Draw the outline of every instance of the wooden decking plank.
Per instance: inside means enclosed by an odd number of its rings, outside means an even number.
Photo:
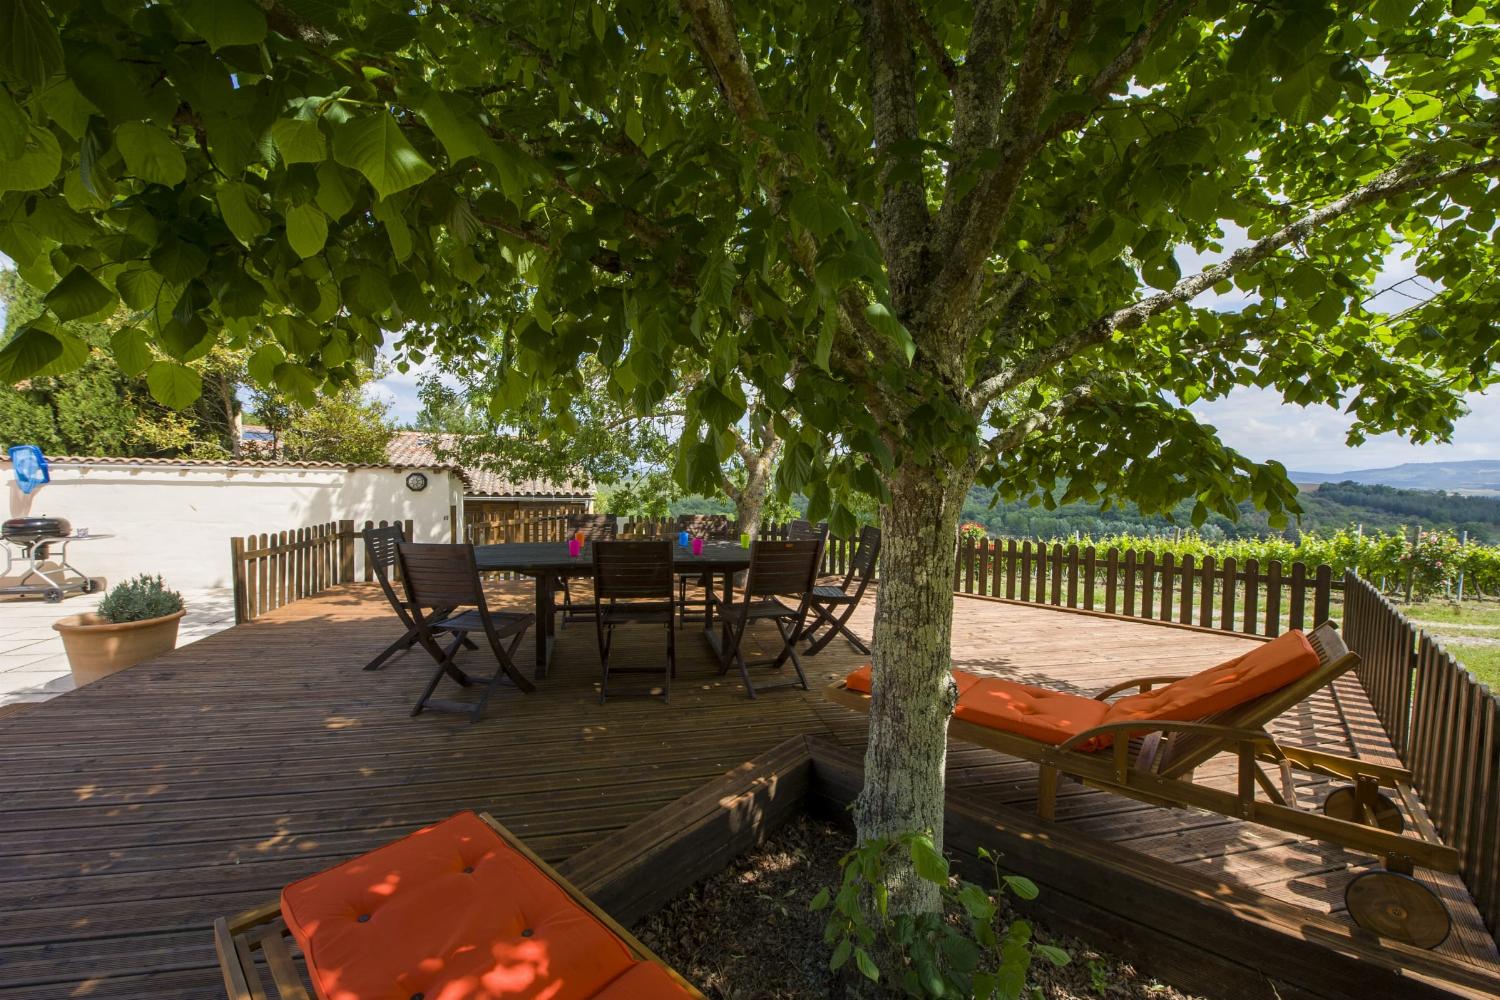
[[[683,632],[672,704],[620,699],[598,706],[592,629],[572,626],[559,634],[552,674],[532,697],[504,691],[479,726],[457,717],[405,715],[429,671],[425,656],[408,655],[371,674],[358,668],[392,638],[389,612],[369,587],[351,587],[296,604],[0,722],[0,911],[1,1000],[73,997],[205,997],[219,994],[208,926],[212,918],[273,898],[280,885],[466,807],[489,809],[549,861],[590,860],[590,848],[660,808],[692,809],[694,790],[797,734],[822,735],[857,750],[863,743],[864,719],[822,699],[816,687],[867,661],[840,640],[808,664],[812,692],[775,692],[751,702],[733,677],[721,678],[692,627]],[[1087,694],[1127,676],[1200,670],[1249,648],[1256,640],[975,600],[961,600],[955,626],[955,665]],[[1350,865],[1371,859],[1307,845],[1214,814],[1157,808],[1080,787],[1067,787],[1059,799],[1060,826],[1213,872],[1229,892],[1249,883],[1318,911],[1336,912]],[[1381,751],[1383,737],[1357,687],[1298,706],[1272,729],[1280,739]],[[949,756],[950,786],[975,803],[1028,804],[1035,796],[1035,767],[955,742]],[[1472,903],[1460,898],[1462,952],[1483,964]],[[529,584],[496,587],[497,604],[525,605]],[[1214,761],[1199,770],[1203,781],[1230,782],[1233,765]],[[614,855],[592,855],[595,871],[631,861],[616,845]],[[653,652],[653,642],[626,633],[622,650]],[[870,602],[851,623],[868,636]],[[315,670],[305,660],[314,645],[320,650]]]

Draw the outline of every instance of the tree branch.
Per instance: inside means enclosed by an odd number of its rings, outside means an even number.
[[[1366,184],[1237,251],[1224,260],[1176,283],[1171,289],[1149,296],[1108,314],[1015,367],[1010,372],[999,374],[976,386],[975,400],[981,407],[1006,392],[1085,349],[1107,341],[1116,332],[1138,327],[1151,317],[1171,307],[1189,301],[1198,294],[1260,262],[1287,245],[1300,240],[1355,209],[1376,201],[1417,190],[1430,188],[1456,178],[1479,173],[1500,174],[1500,157],[1493,157],[1434,172],[1420,173],[1435,164],[1436,156],[1430,153],[1418,153],[1398,163]]]
[[[915,302],[925,281],[931,221],[926,202],[926,192],[919,173],[901,171],[891,150],[920,137],[916,85],[916,67],[906,24],[897,15],[897,8],[910,7],[910,0],[867,0],[860,4],[863,20],[862,38],[868,57],[872,123],[877,158],[882,164],[882,197],[874,218],[886,262],[894,308],[899,317]]]
[[[936,34],[930,22],[915,0],[897,0],[897,4],[910,23],[918,38],[931,57],[935,66],[947,82],[950,92],[956,89],[959,69]]]
[[[737,118],[747,125],[767,118],[764,106],[747,59],[738,38],[737,26],[729,0],[679,0],[679,6],[689,18],[691,35],[716,83],[720,92]]]

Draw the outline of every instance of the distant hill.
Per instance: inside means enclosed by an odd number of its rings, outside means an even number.
[[[1297,484],[1315,484],[1337,482],[1352,482],[1364,485],[1381,485],[1414,490],[1438,490],[1457,493],[1500,496],[1500,460],[1474,460],[1450,462],[1409,463],[1391,467],[1335,473],[1292,471],[1288,473],[1290,479]]]

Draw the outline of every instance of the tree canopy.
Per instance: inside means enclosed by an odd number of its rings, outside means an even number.
[[[777,479],[842,534],[854,527],[846,497],[880,497],[884,539],[866,788],[855,814],[865,837],[941,827],[953,554],[960,509],[972,481],[1048,502],[1131,500],[1149,513],[1188,499],[1194,521],[1249,501],[1276,516],[1297,503],[1283,470],[1230,449],[1186,407],[1248,385],[1272,388],[1297,405],[1341,405],[1353,418],[1351,438],[1394,429],[1420,441],[1449,434],[1464,395],[1495,380],[1498,24],[1485,4],[1441,0],[1202,0],[859,0],[849,3],[624,0],[586,5],[533,0],[334,4],[318,0],[6,0],[0,84],[0,247],[41,290],[49,310],[0,351],[0,372],[14,380],[82,357],[62,323],[127,305],[135,319],[111,344],[134,363],[153,345],[166,355],[146,368],[156,398],[185,406],[199,389],[186,364],[222,342],[251,351],[251,377],[299,399],[348,382],[383,342],[403,359],[489,357],[500,332],[495,405],[513,409],[594,357],[612,398],[643,413],[686,390],[678,478],[694,492],[718,485],[754,393],[783,450]],[[1393,313],[1376,294],[1386,260],[1404,254],[1436,292]],[[921,887],[892,896],[897,909],[937,905]],[[1212,296],[1235,291],[1250,304],[1221,310]],[[1211,262],[1183,273],[1189,249]]]
[[[126,305],[138,315],[114,347],[133,358],[150,342],[168,355],[151,363],[156,398],[185,406],[198,387],[184,365],[222,339],[253,348],[253,377],[304,398],[391,338],[408,358],[484,351],[502,315],[515,363],[499,398],[516,398],[592,353],[610,370],[610,390],[648,410],[672,391],[683,353],[710,367],[691,397],[685,485],[701,486],[733,449],[722,433],[744,414],[739,370],[788,413],[786,477],[820,507],[850,484],[874,491],[895,453],[981,452],[983,479],[1005,485],[1067,483],[1068,499],[1120,495],[1161,507],[1189,495],[1220,511],[1249,494],[1273,508],[1293,502],[1283,480],[1226,449],[1180,405],[1248,383],[1276,386],[1296,402],[1350,405],[1358,434],[1397,428],[1422,438],[1446,432],[1460,392],[1485,382],[1493,361],[1494,24],[1480,4],[1165,3],[916,5],[771,3],[738,10],[719,0],[567,7],[521,2],[410,4],[9,2],[13,38],[0,61],[0,246],[47,295],[52,317],[24,329],[0,359],[12,380],[80,356],[61,323]],[[1394,317],[1370,313],[1366,300],[1385,256],[1404,245],[1442,289],[1434,300]],[[1231,222],[1254,242],[1206,272],[1180,276],[1180,248],[1216,249]],[[1217,313],[1198,293],[1235,285],[1258,299],[1239,313]]]

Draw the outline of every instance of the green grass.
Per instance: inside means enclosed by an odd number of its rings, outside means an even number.
[[[1500,693],[1500,646],[1467,646],[1459,642],[1445,643],[1445,648],[1476,676],[1479,681],[1489,686],[1492,692]]]
[[[1398,605],[1398,609],[1414,621],[1459,624],[1491,627],[1500,633],[1500,602],[1488,601],[1466,601],[1460,604],[1443,601],[1413,602],[1409,605]]]

